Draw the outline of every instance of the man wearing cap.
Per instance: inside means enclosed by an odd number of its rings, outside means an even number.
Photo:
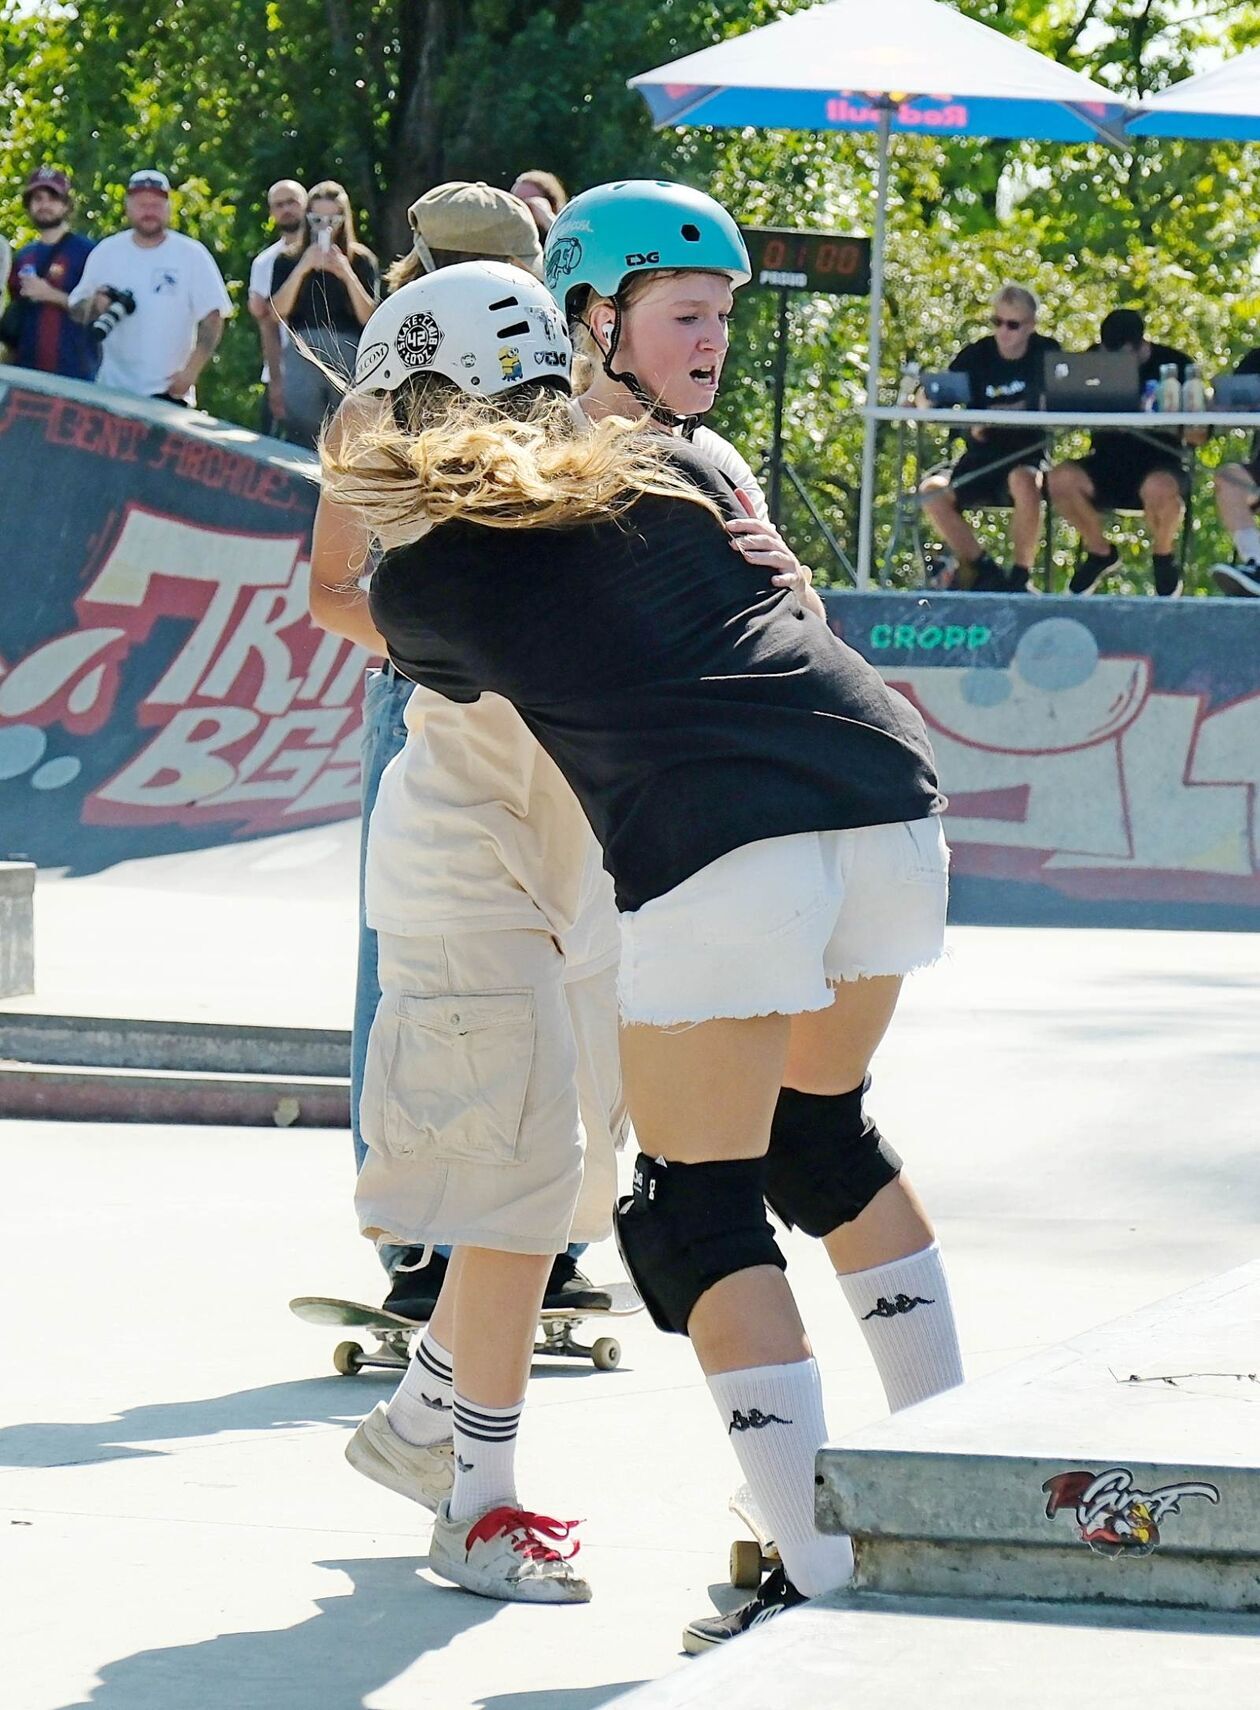
[[[482,183],[451,182],[427,191],[407,211],[413,235],[413,251],[393,263],[385,279],[391,291],[443,266],[467,260],[505,260],[542,279],[542,251],[534,218],[524,203],[508,192]],[[312,619],[322,627],[359,643],[379,658],[386,650],[372,623],[364,590],[347,584],[354,571],[369,561],[372,543],[343,519],[327,520],[330,507],[320,507],[326,520],[317,530],[312,549],[310,597]],[[404,713],[415,686],[386,663],[383,669],[369,671],[365,689],[362,758],[363,856],[368,825],[386,765],[403,750],[407,735]],[[379,1253],[392,1283],[384,1305],[421,1323],[430,1317],[446,1271],[448,1250],[437,1248],[426,1265],[423,1250],[386,1246]],[[359,1131],[359,1094],[363,1082],[368,1036],[380,999],[376,934],[365,925],[361,900],[358,973],[352,1035],[351,1112],[356,1157],[361,1164],[366,1152]],[[583,1248],[576,1246],[557,1257],[543,1302],[548,1309],[606,1303],[608,1297],[593,1289],[575,1264]],[[379,542],[386,549],[402,544],[417,531],[403,531]],[[452,778],[455,801],[470,789],[466,777]],[[487,767],[486,757],[472,754],[469,765]]]
[[[86,381],[94,379],[97,363],[96,350],[85,329],[68,314],[70,292],[78,285],[93,246],[88,238],[71,230],[69,220],[73,197],[70,182],[64,171],[41,165],[30,174],[23,191],[23,204],[38,236],[16,251],[8,277],[9,301],[0,333],[15,365]]]
[[[69,295],[75,317],[90,327],[112,304],[126,311],[104,338],[98,384],[120,391],[185,404],[195,404],[195,382],[218,345],[231,305],[219,268],[207,249],[193,238],[170,230],[170,184],[165,174],[152,168],[135,172],[128,181],[126,203],[128,229],[101,240],[93,250],[79,282]]]
[[[1181,451],[1182,435],[1178,430],[1157,431],[1153,428],[1140,433],[1107,428],[1093,433],[1088,456],[1054,466],[1047,479],[1051,501],[1080,536],[1082,550],[1068,589],[1073,594],[1091,594],[1105,574],[1119,565],[1119,552],[1104,533],[1100,511],[1117,509],[1143,511],[1150,536],[1156,594],[1167,597],[1181,594],[1181,578],[1174,551],[1190,484]],[[1138,357],[1140,384],[1158,380],[1162,369],[1171,365],[1182,382],[1192,358],[1175,347],[1147,341],[1143,315],[1133,307],[1113,310],[1101,322],[1099,345],[1108,352],[1131,351]]]

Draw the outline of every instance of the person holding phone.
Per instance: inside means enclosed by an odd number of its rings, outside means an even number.
[[[379,293],[379,271],[375,255],[356,240],[353,215],[346,189],[336,181],[325,180],[311,189],[305,214],[311,240],[299,254],[285,251],[276,256],[271,275],[271,308],[293,338],[283,349],[281,363],[287,437],[293,442],[313,447],[326,415],[335,407],[342,393],[331,376],[349,377],[353,370],[360,331],[373,312]]]

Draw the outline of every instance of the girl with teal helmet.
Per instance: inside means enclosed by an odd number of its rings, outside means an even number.
[[[625,331],[624,320],[638,281],[661,275],[705,274],[730,291],[748,282],[751,272],[747,250],[736,222],[712,197],[683,184],[649,180],[626,180],[593,188],[570,202],[553,223],[544,251],[545,279],[573,327],[586,329],[605,374],[630,392],[635,401],[665,423],[690,433],[716,394],[716,375],[710,395],[692,399],[693,409],[677,409],[625,359],[616,366]],[[587,311],[598,298],[611,304],[611,325],[597,332]]]

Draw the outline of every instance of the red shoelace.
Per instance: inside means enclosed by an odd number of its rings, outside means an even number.
[[[506,1506],[489,1511],[476,1522],[466,1535],[465,1548],[469,1551],[476,1542],[489,1542],[498,1535],[520,1534],[512,1538],[512,1547],[533,1562],[570,1560],[580,1550],[580,1543],[575,1539],[568,1552],[555,1549],[552,1542],[565,1542],[579,1521],[563,1521]]]

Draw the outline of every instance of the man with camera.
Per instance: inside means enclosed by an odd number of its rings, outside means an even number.
[[[69,178],[59,169],[42,165],[32,172],[23,190],[22,202],[38,236],[16,251],[8,277],[9,301],[0,324],[0,343],[7,347],[13,364],[88,382],[95,377],[98,352],[86,332],[69,314],[69,294],[79,282],[93,246],[88,238],[71,230],[69,220],[73,197]]]
[[[150,168],[133,174],[127,184],[126,207],[128,229],[101,240],[93,250],[78,284],[70,294],[71,310],[102,348],[98,385],[181,404],[195,404],[195,382],[218,346],[231,305],[218,265],[202,243],[170,229],[170,185],[165,173]]]

